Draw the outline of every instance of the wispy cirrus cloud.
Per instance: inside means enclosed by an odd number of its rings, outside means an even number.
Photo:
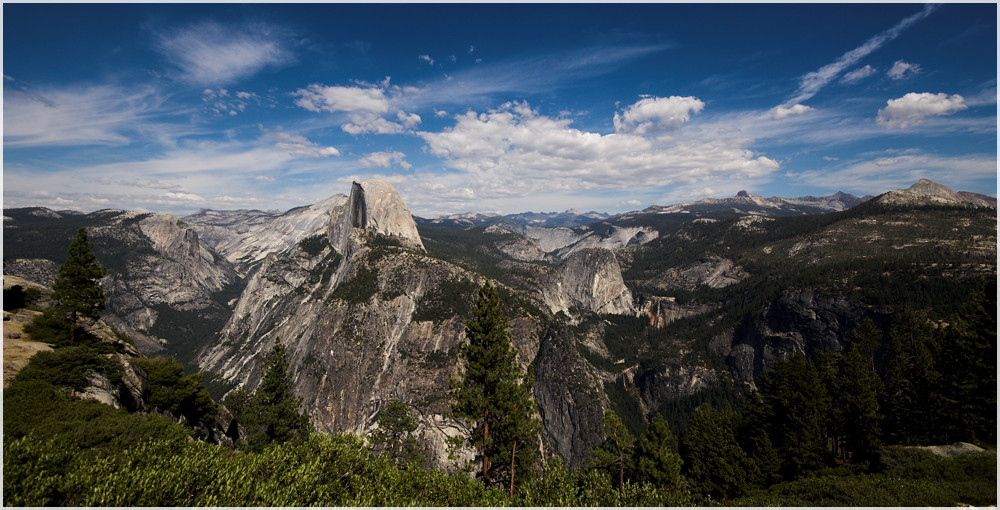
[[[157,128],[153,117],[163,113],[165,98],[152,86],[142,86],[126,88],[115,85],[83,85],[79,86],[53,87],[34,90],[4,88],[4,147],[107,145],[126,145],[134,140],[138,132],[168,128],[162,124]]]
[[[883,45],[899,36],[902,32],[918,21],[928,16],[936,10],[937,6],[933,4],[927,4],[921,11],[905,18],[891,28],[871,38],[860,46],[849,51],[834,61],[813,72],[808,73],[801,78],[798,89],[790,99],[782,105],[786,107],[809,100],[818,93],[821,89],[834,80],[844,71],[857,63],[863,58],[882,47]]]
[[[156,34],[156,49],[178,68],[180,80],[200,85],[223,85],[254,74],[269,66],[279,67],[294,62],[295,58],[284,41],[283,30],[275,26],[257,22],[250,22],[239,25],[228,25],[213,21],[203,21],[167,32]]]
[[[843,75],[841,79],[841,83],[848,84],[854,84],[876,73],[877,69],[870,65],[865,65],[865,66],[858,68]]]
[[[471,103],[484,102],[497,95],[509,93],[532,93],[576,85],[582,80],[611,73],[622,65],[672,48],[674,44],[662,43],[653,45],[631,46],[592,46],[569,52],[559,52],[515,58],[489,63],[484,63],[452,73],[441,79],[432,82],[399,98],[399,103],[403,108],[414,110],[426,107],[459,104],[465,106]]]
[[[905,188],[922,178],[945,183],[956,189],[973,189],[985,182],[996,177],[997,161],[995,155],[981,155],[945,156],[914,149],[904,150],[894,150],[862,155],[854,160],[820,170],[810,170],[790,175],[795,180],[817,186],[849,192],[862,193],[879,193],[895,189]]]

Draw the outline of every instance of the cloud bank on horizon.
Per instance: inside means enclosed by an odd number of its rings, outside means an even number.
[[[583,210],[619,212],[646,206],[730,195],[743,188],[767,196],[881,193],[927,177],[955,188],[996,196],[997,183],[996,4],[786,5],[380,5],[8,5],[4,7],[4,207],[40,206],[88,211],[109,207],[186,214],[201,208],[287,209],[348,191],[350,180],[380,178],[394,185],[415,214],[430,217],[449,213]],[[786,30],[764,34],[754,28],[765,22]]]

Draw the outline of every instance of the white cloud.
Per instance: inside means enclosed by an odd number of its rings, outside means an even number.
[[[171,127],[149,121],[151,115],[162,112],[163,97],[152,87],[135,87],[128,89],[115,86],[99,86],[50,88],[27,92],[22,90],[4,90],[3,115],[4,147],[31,146],[121,145],[129,143],[138,131],[169,131]]]
[[[616,132],[628,132],[640,135],[657,130],[675,130],[690,119],[692,113],[699,113],[704,109],[705,103],[694,97],[686,97],[674,96],[663,98],[664,97],[647,96],[626,108],[623,112],[615,114],[613,120]]]
[[[240,26],[225,26],[216,22],[206,21],[188,26],[170,33],[158,34],[156,47],[165,57],[181,70],[181,79],[194,83],[212,85],[228,83],[254,74],[269,66],[282,66],[294,61],[294,57],[279,39],[279,30],[275,27],[257,23]]]
[[[257,181],[271,183],[277,181],[272,177],[267,176],[259,175],[261,176],[256,176],[252,178]]]
[[[426,61],[429,65],[433,66],[435,62],[435,60],[428,55],[419,55],[417,58],[421,60]]]
[[[538,114],[525,103],[509,103],[481,115],[471,111],[456,117],[456,125],[439,133],[419,132],[427,143],[430,154],[443,158],[447,167],[460,172],[450,176],[453,192],[474,197],[519,197],[545,190],[625,189],[640,186],[659,186],[688,184],[721,178],[754,178],[768,175],[779,167],[778,163],[745,148],[739,139],[713,140],[689,140],[666,143],[632,133],[601,134],[570,128],[571,119],[555,119]],[[677,118],[681,109],[665,109],[675,114],[653,115],[644,109],[629,109],[646,113],[650,119],[666,119],[665,124],[683,122]],[[692,103],[682,101],[669,103],[675,106]]]
[[[801,115],[814,110],[814,108],[800,104],[795,104],[789,107],[777,106],[770,110],[771,119],[778,120],[792,116]]]
[[[945,156],[913,150],[867,154],[861,159],[846,163],[838,167],[806,171],[796,175],[795,180],[817,187],[864,194],[875,194],[908,187],[921,178],[925,178],[941,183],[958,190],[975,188],[983,182],[991,180],[995,183],[997,165],[996,154],[979,155]]]
[[[383,88],[374,86],[361,87],[355,86],[346,87],[342,86],[325,86],[318,84],[313,84],[305,89],[300,89],[292,94],[298,96],[297,105],[310,111],[318,112],[323,111],[331,112],[344,111],[349,112],[366,111],[378,113],[386,113],[389,109],[389,100]]]
[[[204,201],[205,199],[197,194],[181,192],[169,192],[163,195],[166,197],[172,199],[187,201]]]
[[[299,157],[312,158],[335,156],[340,156],[341,154],[339,150],[333,147],[323,147],[301,135],[293,135],[278,131],[267,136],[275,141],[274,146],[279,149],[288,151],[289,154]]]
[[[916,64],[911,64],[900,60],[895,62],[891,69],[887,72],[887,76],[894,80],[899,80],[903,78],[908,74],[916,74],[920,72],[920,66]]]
[[[342,130],[350,134],[357,135],[369,133],[374,134],[396,134],[409,131],[422,121],[418,114],[407,113],[395,105],[408,95],[418,95],[422,91],[413,87],[390,86],[388,77],[383,82],[377,85],[365,84],[358,86],[327,86],[314,84],[305,89],[299,90],[292,94],[299,97],[296,104],[310,111],[349,112],[348,121],[341,125]],[[390,115],[394,120],[384,117]]]
[[[900,98],[888,100],[885,108],[878,110],[877,122],[893,128],[904,128],[920,124],[928,117],[933,116],[948,115],[968,108],[963,97],[957,94],[950,96],[944,93],[933,94],[929,93],[909,93]]]
[[[396,151],[392,152],[376,152],[368,154],[359,160],[361,164],[367,167],[382,167],[387,168],[395,164],[400,166],[405,169],[410,169],[411,165],[405,161],[406,155],[401,152]]]
[[[870,65],[866,65],[863,67],[859,68],[847,73],[842,77],[841,82],[847,84],[853,84],[876,73],[877,69]]]
[[[808,73],[801,78],[798,89],[793,97],[783,104],[787,105],[801,103],[811,98],[846,69],[857,63],[863,58],[897,37],[904,30],[916,22],[932,13],[938,7],[933,4],[926,4],[923,10],[904,19],[891,28],[871,38],[859,47],[849,51],[834,61],[813,72]]]
[[[378,134],[397,134],[402,133],[413,127],[415,123],[413,119],[405,114],[399,113],[403,115],[402,122],[394,122],[374,114],[352,114],[349,122],[342,125],[341,129],[346,132],[353,135],[358,135],[367,133]],[[419,122],[419,116],[414,115],[416,122]]]

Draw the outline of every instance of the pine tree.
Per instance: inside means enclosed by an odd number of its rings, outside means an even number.
[[[948,325],[941,333],[941,351],[934,362],[940,377],[940,392],[944,398],[945,414],[949,418],[945,423],[946,442],[955,440],[995,442],[997,409],[996,402],[996,359],[997,306],[996,295],[989,291],[984,295],[980,291],[974,294],[961,312],[951,317]]]
[[[392,400],[385,408],[380,411],[376,420],[378,429],[371,434],[371,442],[376,452],[389,457],[396,466],[418,466],[423,463],[424,456],[417,444],[417,438],[413,435],[419,425],[410,412],[405,403],[400,400]]]
[[[247,444],[251,450],[260,451],[268,443],[283,443],[293,439],[306,437],[312,430],[308,414],[300,411],[302,398],[294,396],[291,390],[288,372],[288,364],[284,347],[277,341],[267,356],[266,361],[267,367],[261,384],[244,405],[240,415],[236,415],[247,431]]]
[[[58,275],[53,285],[52,298],[57,302],[52,312],[57,314],[59,320],[64,321],[69,329],[71,343],[75,342],[82,327],[81,319],[97,319],[105,304],[105,298],[100,281],[106,274],[106,269],[98,264],[93,249],[93,245],[88,239],[86,230],[82,228],[77,231],[77,238],[70,244],[67,260],[58,268]]]
[[[828,397],[815,367],[799,352],[786,359],[774,363],[761,379],[760,386],[761,404],[767,408],[766,414],[770,417],[771,440],[782,459],[782,473],[786,479],[795,479],[806,471],[821,467],[826,446],[824,430],[824,421],[828,413]]]
[[[910,444],[927,444],[935,440],[933,432],[938,421],[940,410],[944,407],[938,385],[939,374],[934,370],[934,357],[935,345],[934,332],[926,317],[911,311],[904,311],[895,317],[890,331],[886,375],[886,427],[889,438],[895,442]]]
[[[638,480],[651,483],[668,491],[675,489],[680,486],[682,461],[678,452],[677,442],[668,425],[661,415],[657,414],[651,421],[646,432],[639,440],[635,449],[635,469]]]
[[[633,460],[633,452],[636,440],[629,432],[617,414],[609,409],[605,411],[602,427],[603,444],[593,450],[595,467],[609,468],[618,481],[618,487],[624,485],[626,471],[630,471]]]
[[[844,448],[851,453],[851,460],[855,463],[871,462],[877,459],[881,444],[879,423],[878,388],[881,383],[876,374],[870,368],[867,360],[860,348],[849,348],[841,358],[838,367],[838,374],[835,384],[837,414],[845,435]]]
[[[468,343],[461,347],[460,355],[465,361],[465,367],[459,378],[452,378],[453,413],[456,417],[466,419],[469,426],[468,442],[476,449],[476,463],[481,466],[479,475],[485,483],[508,485],[512,496],[516,477],[527,475],[537,462],[536,448],[538,425],[535,418],[536,406],[531,396],[533,379],[522,371],[516,360],[516,352],[512,346],[508,320],[503,310],[503,304],[496,290],[487,282],[481,288],[472,308],[473,318],[468,321],[465,330]]]
[[[695,409],[681,442],[682,456],[686,470],[686,478],[690,480],[702,491],[719,498],[726,502],[731,498],[740,496],[749,489],[746,470],[748,463],[745,452],[736,440],[736,415],[729,409],[718,411],[708,404],[703,404]]]

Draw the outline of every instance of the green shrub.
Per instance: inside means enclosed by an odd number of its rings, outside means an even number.
[[[84,389],[89,385],[90,373],[95,372],[104,375],[114,383],[119,381],[121,376],[121,366],[117,363],[113,362],[103,355],[108,348],[100,349],[90,346],[80,345],[60,348],[50,351],[41,351],[32,356],[28,364],[15,376],[15,381],[25,381],[32,380],[43,381],[60,388],[65,387],[80,391]]]
[[[311,236],[305,238],[299,242],[299,248],[311,256],[315,256],[322,252],[324,248],[328,247],[329,243],[326,235],[321,233]]]
[[[177,416],[185,416],[191,423],[208,422],[215,418],[217,406],[203,385],[203,375],[199,372],[185,375],[182,365],[171,357],[167,358],[136,358],[135,362],[147,372],[150,387],[148,401],[151,407],[170,412]]]

